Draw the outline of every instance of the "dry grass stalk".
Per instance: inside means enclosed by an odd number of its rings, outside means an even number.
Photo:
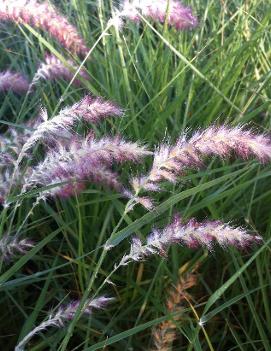
[[[192,271],[180,277],[176,286],[171,287],[168,292],[168,296],[165,304],[167,309],[168,313],[178,313],[173,319],[165,321],[161,323],[155,328],[154,328],[152,333],[153,345],[154,345],[151,351],[168,351],[172,350],[172,345],[174,341],[177,337],[177,331],[176,322],[180,320],[183,307],[183,303],[188,299],[191,300],[191,295],[186,291],[193,287],[197,284],[197,279],[198,275],[194,272],[198,269],[197,265]]]

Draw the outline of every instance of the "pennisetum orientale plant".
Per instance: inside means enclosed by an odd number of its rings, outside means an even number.
[[[61,44],[65,48],[73,53],[80,55],[86,55],[89,49],[87,47],[84,41],[78,32],[75,26],[69,23],[66,17],[60,14],[54,6],[48,1],[40,2],[36,0],[0,0],[0,21],[9,21],[22,24],[26,23],[27,24],[43,30],[47,32]]]
[[[113,237],[128,214],[133,211],[135,205],[142,205],[144,210],[156,212],[156,205],[154,199],[155,194],[162,192],[165,183],[177,184],[187,172],[201,169],[210,158],[230,159],[233,155],[244,160],[255,158],[262,163],[269,162],[271,158],[271,140],[269,136],[250,129],[243,125],[216,124],[194,132],[180,133],[177,142],[158,142],[153,151],[138,140],[132,141],[120,134],[114,135],[108,134],[96,136],[99,124],[111,117],[122,118],[125,111],[116,103],[99,96],[87,94],[79,101],[62,109],[50,118],[48,113],[44,107],[37,118],[25,123],[19,132],[10,126],[1,138],[0,161],[1,174],[0,201],[8,213],[11,206],[9,201],[11,193],[15,200],[14,212],[11,217],[11,229],[18,209],[30,190],[36,197],[30,212],[25,217],[15,235],[4,235],[0,240],[0,258],[7,263],[16,258],[19,254],[23,255],[33,248],[33,242],[27,238],[20,238],[22,229],[30,216],[42,200],[54,202],[58,197],[64,201],[72,197],[76,198],[87,190],[90,184],[106,187],[119,194],[120,200],[126,201],[122,217],[114,229],[109,239]],[[172,245],[197,249],[202,248],[212,252],[217,245],[223,248],[232,247],[243,249],[262,242],[262,238],[258,234],[250,233],[247,229],[217,220],[201,220],[193,219],[183,220],[181,215],[175,215],[170,223],[161,229],[152,229],[151,233],[144,239],[135,234],[132,239],[129,251],[123,255],[112,271],[98,288],[94,297],[89,300],[89,294],[94,286],[94,282],[106,255],[113,247],[108,239],[102,246],[102,253],[97,264],[97,269],[90,279],[84,297],[65,306],[61,306],[22,338],[16,347],[15,351],[23,351],[33,337],[51,327],[62,328],[77,320],[82,315],[91,315],[94,309],[104,309],[112,299],[104,296],[96,297],[105,284],[111,283],[110,278],[119,268],[123,268],[132,262],[141,262],[155,255],[166,258]],[[21,24],[26,24],[46,31],[70,52],[87,58],[90,52],[78,31],[51,3],[32,0],[0,0],[0,21],[10,21]],[[124,0],[113,11],[113,17],[108,22],[100,39],[102,39],[112,25],[122,30],[127,20],[139,24],[143,18],[165,24],[179,31],[195,28],[198,24],[198,20],[191,8],[183,5],[177,0]],[[51,53],[45,56],[30,84],[21,74],[10,71],[0,72],[0,91],[5,92],[11,90],[17,93],[31,92],[40,80],[55,80],[62,79],[73,82],[75,87],[81,87],[81,80],[74,77],[74,72],[87,81],[90,77],[84,67],[77,65],[73,59],[67,59],[68,66]],[[167,303],[169,313],[178,311],[178,304],[190,296],[184,291],[197,283],[193,274],[186,279],[181,279],[175,291],[171,291]],[[162,324],[152,333],[156,349],[165,350],[169,348],[176,336],[175,324],[171,322]],[[133,176],[135,165],[144,164],[146,157],[151,163],[149,170],[139,176]],[[127,162],[130,167],[129,177],[124,177],[123,167]]]

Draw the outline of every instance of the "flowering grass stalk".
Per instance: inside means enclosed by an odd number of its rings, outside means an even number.
[[[190,139],[186,136],[181,136],[175,145],[164,144],[160,145],[154,154],[153,165],[148,175],[131,179],[131,184],[134,191],[137,195],[141,190],[152,191],[159,191],[160,187],[159,183],[162,181],[167,181],[172,183],[176,183],[179,176],[183,175],[188,169],[201,168],[204,164],[204,159],[209,156],[217,156],[223,158],[229,157],[234,153],[243,159],[247,159],[251,156],[255,157],[261,162],[271,161],[271,141],[270,137],[260,134],[256,134],[250,130],[246,130],[242,127],[216,126],[211,126],[204,130],[197,132]]]
[[[63,138],[72,137],[71,130],[76,121],[83,120],[89,123],[97,123],[109,116],[114,116],[118,117],[123,114],[122,110],[114,103],[103,99],[99,97],[94,97],[87,95],[80,101],[69,107],[64,108],[58,115],[49,120],[46,111],[43,111],[42,116],[43,122],[37,128],[32,135],[23,146],[19,161],[24,157],[28,150],[32,148],[38,141],[43,140],[46,142],[57,140],[58,137]]]
[[[86,180],[96,183],[105,185],[119,192],[123,192],[123,187],[118,179],[118,174],[110,169],[111,163],[116,163],[121,164],[128,161],[134,162],[138,162],[145,156],[151,153],[136,143],[127,142],[119,137],[112,138],[108,137],[97,140],[91,135],[85,139],[74,138],[69,145],[58,144],[57,148],[49,151],[43,162],[37,165],[31,172],[29,176],[26,180],[26,186],[41,185],[47,186],[51,184],[64,183],[69,183],[60,185],[46,191],[43,195],[53,196],[57,195],[66,197],[83,190],[85,186]]]
[[[33,242],[28,239],[19,239],[18,237],[5,235],[0,240],[0,252],[1,258],[5,261],[10,261],[16,257],[16,256],[24,254],[30,249],[34,246]]]
[[[31,89],[41,80],[51,80],[49,81],[55,80],[62,79],[69,82],[72,80],[74,75],[73,72],[77,71],[78,68],[73,61],[67,60],[68,66],[64,65],[61,60],[60,60],[55,56],[51,54],[47,54],[43,63],[41,63],[36,73],[35,74],[31,84]],[[84,68],[80,70],[79,75],[87,81],[90,77]],[[82,85],[81,79],[75,79],[72,83],[76,86]]]
[[[16,93],[21,94],[25,93],[28,91],[29,87],[29,83],[27,79],[20,73],[18,72],[14,72],[7,70],[8,71],[0,72],[0,92],[6,92],[10,90]]]
[[[84,41],[78,32],[75,26],[71,25],[67,19],[57,11],[53,5],[47,1],[41,2],[34,0],[0,0],[0,21],[10,21],[18,23],[26,23],[37,28],[39,28],[49,33],[54,38],[64,47],[74,53],[81,55],[86,55],[89,50]]]
[[[193,14],[191,8],[182,5],[180,1],[176,0],[158,0],[154,1],[150,0],[124,0],[119,15],[120,18],[127,18],[137,23],[141,21],[139,13],[145,17],[150,18],[156,21],[163,23],[167,21],[169,25],[174,27],[178,30],[181,30],[193,28],[197,26],[198,22],[197,18]]]
[[[130,253],[124,256],[119,265],[126,265],[132,261],[141,261],[150,256],[156,254],[165,257],[170,246],[174,244],[180,244],[192,248],[206,247],[210,251],[215,243],[216,243],[223,247],[232,246],[239,248],[245,248],[254,243],[259,243],[262,237],[250,235],[242,228],[235,228],[225,223],[218,221],[212,221],[198,222],[194,219],[191,219],[188,223],[184,224],[181,220],[179,216],[176,215],[172,223],[161,230],[154,229],[148,237],[145,244],[137,237],[133,238],[131,246]]]
[[[69,305],[65,306],[61,306],[55,313],[50,314],[47,320],[46,320],[36,327],[20,341],[20,343],[16,346],[15,351],[22,351],[25,349],[26,345],[32,337],[41,332],[49,328],[50,327],[63,328],[67,322],[72,320],[80,304],[80,301],[72,301]],[[84,305],[83,310],[83,315],[88,316],[92,315],[94,309],[103,309],[114,299],[103,296],[96,298],[92,299],[88,299]]]

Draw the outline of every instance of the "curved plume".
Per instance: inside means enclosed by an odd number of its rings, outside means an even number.
[[[54,38],[64,47],[74,53],[85,55],[87,54],[89,50],[81,36],[79,34],[75,26],[71,25],[65,17],[59,13],[53,5],[46,1],[42,3],[35,0],[0,0],[0,21],[11,21],[21,23],[26,23],[37,28],[39,28],[49,33]]]
[[[0,91],[6,92],[10,90],[16,93],[21,94],[25,93],[28,91],[29,87],[29,83],[28,81],[22,74],[18,72],[14,72],[7,70],[8,71],[0,72]]]
[[[271,157],[271,142],[270,138],[262,134],[256,134],[249,130],[245,130],[241,127],[217,126],[212,126],[202,131],[195,133],[190,139],[183,135],[174,146],[162,144],[154,154],[153,164],[149,174],[139,178],[132,179],[132,187],[137,193],[141,188],[150,191],[155,191],[159,190],[159,182],[164,180],[174,183],[177,181],[177,177],[183,174],[188,168],[200,168],[204,163],[204,159],[208,156],[218,156],[222,158],[228,157],[233,153],[246,160],[250,156],[258,158],[260,162],[270,161]]]
[[[24,157],[28,150],[32,148],[38,141],[43,140],[47,142],[58,137],[72,137],[71,130],[76,121],[83,120],[90,123],[97,123],[109,116],[121,116],[123,113],[121,108],[114,103],[103,99],[99,97],[94,97],[87,95],[80,101],[69,107],[64,108],[58,115],[48,120],[46,111],[43,112],[43,118],[44,122],[38,125],[37,129],[33,133],[32,135],[23,146],[18,163]]]
[[[223,247],[232,246],[239,248],[244,248],[254,243],[257,243],[261,241],[261,237],[249,235],[243,228],[235,228],[225,223],[218,221],[211,221],[199,222],[192,218],[188,223],[184,224],[181,220],[179,216],[176,215],[172,223],[161,230],[154,229],[151,234],[147,237],[146,244],[143,244],[141,240],[137,237],[134,237],[131,246],[130,253],[122,258],[120,265],[125,265],[132,261],[140,261],[152,255],[157,254],[164,257],[167,255],[167,251],[170,246],[174,244],[180,244],[192,248],[206,247],[210,250],[215,243],[216,243]]]
[[[15,351],[23,351],[26,345],[31,338],[37,334],[45,330],[50,327],[63,328],[67,322],[73,319],[78,308],[79,308],[80,302],[81,301],[77,300],[72,302],[66,306],[60,306],[58,310],[54,313],[50,314],[46,320],[36,327],[25,336],[15,348]],[[82,309],[83,315],[88,316],[92,314],[95,309],[97,310],[106,308],[109,303],[115,299],[102,296],[96,298],[87,300]]]
[[[78,68],[73,61],[69,60],[67,62],[71,69],[63,64],[56,56],[52,55],[45,55],[45,61],[41,63],[31,83],[31,87],[35,86],[40,80],[51,80],[49,81],[55,80],[62,79],[69,82],[73,79],[74,75]],[[89,80],[89,76],[84,68],[77,74],[86,80]],[[79,86],[83,83],[77,78],[73,82],[74,86]]]
[[[15,237],[9,236],[5,236],[0,239],[0,254],[3,260],[6,261],[10,261],[10,260],[18,255],[20,255],[24,254],[34,246],[33,242],[27,239],[20,239]]]
[[[114,163],[122,163],[128,161],[137,162],[143,157],[150,153],[144,148],[135,143],[126,142],[118,137],[116,138],[104,138],[97,140],[89,137],[83,140],[76,139],[66,146],[59,145],[57,149],[49,152],[44,161],[36,166],[26,180],[26,186],[41,185],[46,186],[66,182],[46,191],[44,195],[53,196],[57,195],[63,197],[71,196],[76,192],[81,192],[84,188],[84,181],[89,181],[107,186],[119,192],[123,192],[123,187],[118,179],[118,174],[111,171],[110,166]]]
[[[169,25],[174,27],[178,30],[182,30],[192,28],[197,26],[198,22],[197,18],[193,14],[191,8],[187,7],[183,5],[177,0],[157,0],[155,1],[151,0],[124,0],[119,16],[127,18],[135,22],[139,22],[141,19],[138,13],[141,13],[144,17],[148,17],[156,21],[163,23],[167,20]]]

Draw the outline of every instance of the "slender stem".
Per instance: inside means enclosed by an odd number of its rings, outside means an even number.
[[[206,339],[208,345],[210,349],[210,351],[215,351],[213,347],[210,339],[207,332],[206,331],[203,325],[201,324],[200,323],[200,319],[198,314],[194,307],[186,296],[184,294],[184,297],[188,303],[193,312],[193,313],[195,316],[198,322],[198,324],[202,330]]]
[[[103,263],[107,252],[109,248],[106,244],[103,247],[103,249],[96,267],[90,279],[88,286],[83,295],[80,303],[72,321],[69,326],[65,337],[61,345],[61,351],[66,351],[69,340],[72,335],[75,326],[81,315],[89,295],[93,287],[93,285]],[[129,211],[130,203],[131,205],[132,200],[129,200],[126,205],[123,213],[122,216],[112,232],[108,240],[110,240],[118,230],[118,229],[122,223],[126,215]],[[115,267],[115,269],[111,272],[110,276],[114,273],[114,271],[118,269],[120,267]],[[103,285],[107,282],[105,281],[104,280]],[[107,281],[108,279],[109,277],[107,277]]]

